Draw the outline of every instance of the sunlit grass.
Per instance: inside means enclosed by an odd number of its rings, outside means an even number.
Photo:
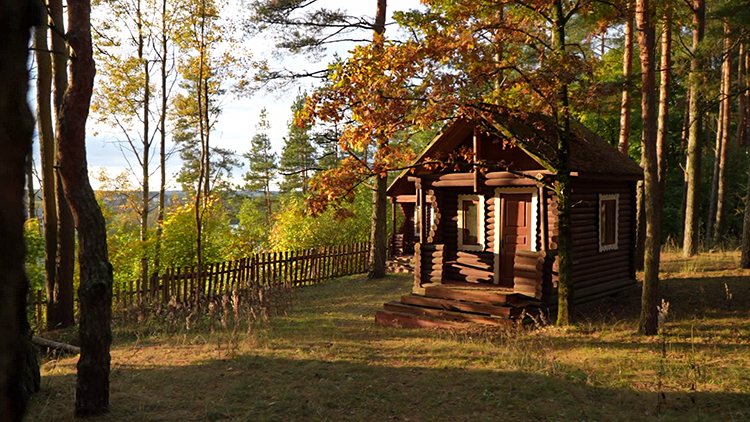
[[[578,309],[578,325],[570,328],[543,327],[532,331],[521,328],[475,328],[467,330],[409,330],[378,326],[374,322],[375,311],[410,290],[411,276],[396,275],[372,282],[360,276],[296,290],[291,311],[242,328],[241,332],[204,325],[167,329],[119,327],[112,355],[111,414],[94,420],[299,421],[317,420],[386,421],[474,421],[478,420],[551,421],[589,420],[594,421],[737,421],[750,419],[750,295],[749,271],[733,270],[728,258],[710,259],[703,271],[687,272],[667,254],[664,275],[661,286],[662,297],[671,304],[665,329],[659,336],[645,337],[635,335],[640,298],[637,289]],[[29,420],[72,420],[76,358],[63,358],[44,364],[42,390],[30,410]]]

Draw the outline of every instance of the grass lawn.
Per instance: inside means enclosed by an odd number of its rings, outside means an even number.
[[[169,329],[137,323],[117,328],[112,352],[111,413],[91,421],[624,421],[750,421],[750,271],[736,270],[737,253],[722,253],[685,260],[666,254],[660,291],[670,307],[664,333],[654,337],[635,336],[640,297],[638,289],[578,309],[578,325],[566,330],[550,327],[535,329],[406,330],[375,325],[373,316],[383,303],[409,292],[412,280],[410,275],[393,275],[383,280],[368,281],[362,276],[343,278],[330,283],[297,289],[288,315],[271,317],[268,322],[237,330],[188,329],[176,323]],[[27,421],[72,421],[77,357],[59,357],[46,362],[42,369],[42,391],[34,397]]]

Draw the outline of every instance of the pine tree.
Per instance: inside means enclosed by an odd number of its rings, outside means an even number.
[[[297,191],[301,191],[304,195],[307,191],[309,179],[312,175],[316,160],[315,161],[316,150],[312,142],[310,134],[310,124],[303,127],[297,126],[292,119],[289,124],[288,136],[284,138],[285,143],[279,161],[279,172],[283,175],[283,179],[279,184],[280,191],[285,193]],[[307,93],[301,93],[297,97],[292,107],[292,111],[294,115],[303,110]]]
[[[253,191],[262,191],[265,201],[267,216],[269,220],[272,214],[271,185],[275,177],[278,168],[277,163],[277,156],[272,150],[271,142],[267,132],[270,128],[270,124],[267,119],[267,112],[265,108],[261,110],[259,123],[256,126],[256,134],[252,137],[250,150],[243,155],[248,161],[249,167],[249,171],[245,173],[246,189]]]

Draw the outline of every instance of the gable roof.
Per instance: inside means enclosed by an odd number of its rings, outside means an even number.
[[[627,156],[621,153],[606,141],[581,123],[571,119],[570,158],[570,170],[581,175],[592,176],[603,175],[633,177],[639,179],[643,177],[643,171],[641,167]],[[537,154],[548,160],[553,162],[556,155],[555,146],[557,139],[557,131],[555,123],[551,117],[537,113],[529,113],[513,112],[502,108],[493,113],[493,121],[486,123],[510,134],[523,142],[518,142],[513,139],[507,139],[523,149],[533,157]]]
[[[643,171],[641,167],[610,144],[578,121],[571,120],[570,159],[570,171],[577,173],[579,177],[603,178],[613,176],[632,180],[642,179]],[[506,109],[498,109],[493,112],[493,121],[482,121],[483,125],[489,126],[506,135],[505,139],[522,149],[537,162],[543,160],[552,161],[556,158],[555,146],[557,139],[557,131],[553,118],[537,113],[512,112]],[[439,152],[450,152],[454,150],[472,134],[477,124],[466,118],[458,118],[450,124],[424,148],[412,164],[417,164],[427,158],[435,157]],[[389,193],[409,173],[408,169],[403,171],[388,189]]]

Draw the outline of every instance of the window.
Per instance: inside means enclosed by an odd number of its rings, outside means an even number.
[[[458,246],[460,250],[483,251],[485,246],[484,229],[484,200],[482,196],[478,195],[459,195],[458,200]]]
[[[619,194],[611,194],[607,195],[599,195],[599,252],[614,250],[618,249],[618,236],[619,198]]]

